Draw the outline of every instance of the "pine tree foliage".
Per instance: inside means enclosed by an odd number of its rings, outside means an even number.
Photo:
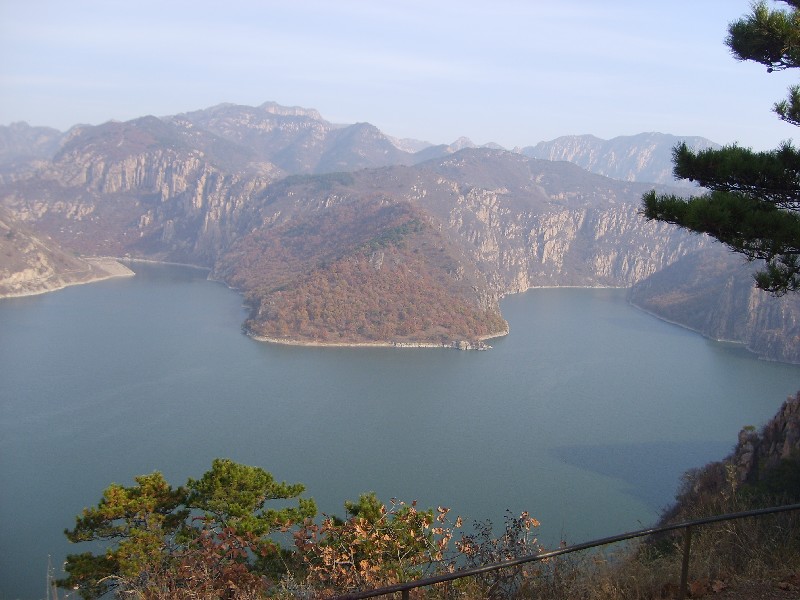
[[[116,589],[148,590],[142,597],[204,598],[221,596],[189,594],[200,570],[204,570],[204,585],[212,580],[224,586],[256,582],[258,568],[282,552],[279,545],[269,537],[271,532],[286,527],[289,523],[313,518],[317,511],[313,499],[300,497],[305,489],[303,485],[276,482],[271,474],[258,467],[242,465],[227,459],[214,459],[211,470],[197,480],[189,479],[185,486],[173,488],[160,472],[135,477],[136,486],[109,485],[97,506],[85,508],[76,519],[75,529],[64,531],[70,542],[107,542],[106,550],[99,554],[88,552],[68,555],[65,565],[67,577],[57,582],[60,587],[78,590],[83,599],[92,600]],[[171,594],[150,596],[152,585],[184,590],[181,595]],[[264,505],[277,499],[279,506],[271,509]]]
[[[757,152],[735,145],[695,152],[682,143],[673,152],[675,178],[692,180],[709,192],[688,199],[673,195],[648,192],[643,199],[645,218],[676,224],[689,230],[710,235],[750,260],[762,260],[766,263],[755,275],[756,286],[777,296],[800,290],[800,152],[786,141],[778,149],[767,152]],[[800,66],[800,1],[786,0],[786,10],[771,9],[764,1],[754,4],[751,13],[729,26],[726,42],[736,59],[760,62],[771,72]],[[782,120],[800,127],[800,86],[792,86],[787,99],[774,105],[774,110]]]

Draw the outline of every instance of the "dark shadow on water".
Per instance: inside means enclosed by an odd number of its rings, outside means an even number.
[[[655,510],[662,511],[672,503],[681,481],[681,476],[689,469],[701,467],[710,462],[721,460],[731,452],[734,444],[716,441],[690,441],[686,442],[661,442],[625,443],[584,446],[565,446],[554,448],[551,452],[564,463],[626,482],[629,486],[628,492]]]

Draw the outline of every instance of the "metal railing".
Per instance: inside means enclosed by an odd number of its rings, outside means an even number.
[[[563,555],[642,537],[684,529],[683,551],[679,600],[684,600],[687,587],[692,530],[697,527],[720,522],[791,511],[800,509],[800,504],[795,504],[720,515],[658,527],[645,529],[594,540],[579,544],[563,547],[556,550],[524,556],[509,560],[451,572],[403,583],[333,597],[334,600],[357,600],[401,593],[403,600],[408,600],[410,590],[491,572],[528,563],[541,561]]]

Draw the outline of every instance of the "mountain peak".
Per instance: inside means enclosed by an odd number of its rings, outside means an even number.
[[[296,106],[289,107],[280,105],[273,101],[266,101],[258,107],[268,113],[283,116],[298,116],[305,117],[320,121],[324,120],[321,115],[316,109],[312,109]]]
[[[449,149],[454,152],[467,148],[475,148],[476,144],[466,137],[462,136],[457,139],[449,145]]]

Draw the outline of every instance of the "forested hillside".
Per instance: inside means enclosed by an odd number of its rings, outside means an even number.
[[[543,286],[633,286],[666,269],[689,269],[681,258],[710,244],[709,240],[644,220],[639,213],[641,197],[653,184],[604,177],[562,160],[569,159],[601,172],[630,180],[649,179],[672,137],[652,134],[603,142],[583,135],[549,146],[547,161],[496,148],[476,148],[467,140],[436,146],[394,140],[368,124],[334,126],[312,110],[267,103],[258,107],[226,105],[163,118],[149,117],[94,126],[78,126],[63,134],[19,126],[2,130],[6,145],[17,144],[0,178],[0,201],[10,228],[4,267],[18,285],[35,276],[37,266],[9,257],[27,255],[14,245],[26,230],[48,241],[50,250],[77,258],[99,256],[179,262],[210,268],[213,276],[242,291],[252,311],[245,328],[262,337],[312,343],[436,342],[473,341],[507,331],[498,307],[501,296]],[[752,318],[772,332],[793,331],[796,308],[776,310],[767,302],[747,306],[719,302],[720,291],[709,291],[703,306],[719,322]],[[680,302],[644,301],[643,290],[660,290],[655,283],[637,290],[637,304],[715,337],[721,329],[703,329],[682,315],[698,310]],[[742,334],[736,339],[774,359],[797,360],[785,349],[795,343],[791,335],[756,341]],[[42,292],[77,281],[63,262],[63,281],[25,288]],[[733,307],[720,314],[717,305]]]

